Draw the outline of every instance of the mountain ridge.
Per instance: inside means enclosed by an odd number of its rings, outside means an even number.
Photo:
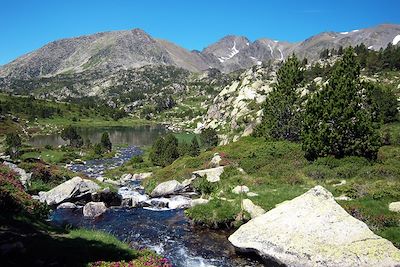
[[[395,44],[396,39],[400,34],[400,25],[394,24],[381,24],[374,27],[346,32],[327,31],[311,36],[303,41],[294,43],[266,38],[261,38],[251,41],[246,36],[232,35],[227,35],[199,51],[186,49],[170,41],[153,37],[141,29],[135,28],[130,30],[108,31],[74,37],[65,38],[53,41],[36,50],[27,53],[4,65],[0,66],[0,77],[10,76],[15,78],[24,79],[52,76],[63,73],[76,73],[94,69],[108,72],[118,69],[138,68],[147,65],[170,65],[183,68],[193,72],[201,72],[211,68],[215,68],[223,72],[227,73],[241,69],[245,69],[269,60],[282,60],[293,52],[301,58],[306,57],[312,60],[316,60],[323,49],[337,49],[341,46],[357,45],[363,43],[370,49],[378,50],[391,42]]]

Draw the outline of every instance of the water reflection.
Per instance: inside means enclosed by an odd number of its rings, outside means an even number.
[[[85,141],[88,137],[92,143],[97,143],[101,140],[101,135],[105,132],[109,133],[111,141],[114,145],[121,144],[133,145],[136,146],[151,145],[158,136],[165,134],[167,130],[161,125],[140,125],[142,126],[127,127],[123,127],[119,126],[115,127],[86,127],[78,128],[78,132],[82,137]],[[51,134],[53,135],[36,136],[31,139],[30,143],[35,146],[43,146],[48,145],[55,146],[67,144],[67,142],[63,140],[59,134]]]

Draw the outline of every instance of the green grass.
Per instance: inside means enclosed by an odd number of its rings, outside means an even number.
[[[288,142],[268,142],[261,138],[245,137],[234,143],[218,147],[210,151],[203,152],[197,157],[184,157],[180,158],[167,167],[155,170],[153,176],[144,181],[145,189],[150,191],[158,184],[165,181],[174,179],[181,181],[191,176],[192,171],[208,168],[210,160],[215,152],[219,152],[222,157],[222,164],[227,166],[221,177],[221,181],[210,187],[206,184],[193,184],[201,191],[207,191],[212,198],[231,199],[232,203],[223,200],[213,201],[208,204],[188,209],[186,214],[197,223],[213,227],[219,225],[230,226],[238,224],[236,218],[242,211],[234,206],[247,196],[232,194],[232,189],[237,185],[247,185],[251,191],[259,195],[251,198],[253,202],[268,211],[274,208],[276,204],[295,198],[316,185],[321,185],[332,192],[334,196],[346,195],[354,200],[338,202],[352,214],[352,211],[376,233],[381,234],[400,247],[400,233],[399,229],[400,214],[389,212],[388,203],[400,200],[400,149],[399,145],[384,146],[379,150],[378,159],[372,162],[360,157],[349,157],[338,159],[328,157],[309,162],[305,159],[300,144]],[[344,179],[348,183],[344,185],[335,187],[333,185]],[[245,173],[240,172],[238,168],[244,169]],[[395,124],[389,127],[399,127]],[[230,209],[231,213],[226,211]]]
[[[66,153],[66,152],[61,151],[57,150],[52,150],[44,149],[46,150],[32,152],[28,152],[21,155],[21,159],[24,160],[30,158],[34,158],[39,159],[39,158],[43,160],[48,163],[59,163],[63,160]]]

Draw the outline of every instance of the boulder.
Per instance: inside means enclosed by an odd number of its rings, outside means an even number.
[[[145,173],[138,173],[133,175],[132,179],[136,181],[139,180],[143,180],[151,176],[152,174],[152,172],[149,172]]]
[[[169,201],[168,207],[171,209],[179,209],[191,207],[191,202],[192,202],[191,198],[190,198],[183,196],[174,196],[170,198]]]
[[[30,181],[32,174],[33,173],[27,173],[24,169],[20,168],[15,164],[5,161],[2,163],[7,166],[12,170],[17,173],[18,177],[19,175],[19,180],[20,180],[22,184],[25,188],[30,185]]]
[[[211,168],[212,169],[199,170],[192,173],[194,177],[202,177],[206,176],[208,181],[211,182],[216,182],[220,181],[220,176],[223,172],[224,170],[224,166],[219,166],[221,167]]]
[[[65,182],[46,192],[39,192],[40,201],[45,202],[49,205],[57,205],[63,202],[75,200],[79,199],[85,196],[95,192],[100,189],[99,185],[92,181],[91,180],[83,179],[79,177],[75,177]]]
[[[218,154],[220,153],[215,153],[209,164],[211,168],[212,167],[219,167],[220,165],[220,163],[222,159],[220,155]]]
[[[253,192],[248,192],[246,195],[249,197],[254,197],[258,196],[258,194]]]
[[[73,203],[69,202],[65,202],[57,206],[57,209],[75,209],[78,207]]]
[[[247,193],[250,191],[248,187],[244,185],[240,185],[242,186],[236,186],[232,191],[232,193],[236,194]]]
[[[120,179],[122,183],[123,182],[126,182],[132,180],[132,176],[133,178],[132,174],[126,173],[128,174],[123,174]]]
[[[169,199],[162,197],[160,198],[154,198],[144,201],[144,204],[148,204],[146,205],[148,206],[159,209],[167,208],[169,204]]]
[[[393,202],[389,204],[389,210],[393,212],[400,212],[400,201],[396,202]]]
[[[182,189],[182,184],[175,180],[172,180],[158,184],[155,189],[152,191],[151,196],[154,197],[164,196],[171,195],[176,193]]]
[[[366,224],[352,217],[339,205],[335,201],[332,194],[321,186],[316,186],[301,196],[280,205],[266,213],[251,220],[242,226],[229,237],[229,241],[239,250],[255,252],[264,258],[287,266],[339,266],[343,267],[352,266],[395,266],[400,264],[400,251],[389,241],[376,235],[368,228]]]
[[[101,202],[88,202],[83,208],[83,214],[85,217],[89,217],[93,218],[97,217],[101,215],[107,211],[107,207],[106,207],[105,203]]]
[[[194,207],[194,206],[207,204],[210,201],[207,199],[200,198],[198,199],[193,199],[191,202],[191,206]]]
[[[249,213],[252,219],[257,217],[265,213],[265,210],[259,206],[255,205],[250,199],[244,199],[242,202],[242,206],[245,211]]]
[[[92,196],[92,201],[97,202],[104,202],[108,207],[113,206],[120,206],[122,201],[122,197],[116,192],[111,191],[108,187],[100,191],[92,193],[91,198]]]

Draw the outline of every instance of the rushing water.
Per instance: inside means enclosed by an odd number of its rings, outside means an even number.
[[[149,248],[169,258],[175,266],[181,267],[220,266],[263,266],[252,259],[237,256],[233,248],[227,239],[228,233],[223,231],[215,231],[197,228],[191,225],[184,215],[183,210],[177,210],[157,211],[140,208],[130,209],[115,208],[108,211],[102,216],[96,219],[89,219],[82,217],[82,210],[56,210],[53,214],[52,218],[53,222],[59,225],[69,224],[92,229],[99,229],[113,234],[120,239],[129,242],[134,248]]]
[[[151,145],[157,137],[166,133],[165,127],[161,125],[140,125],[142,126],[126,127],[84,127],[78,128],[78,132],[82,137],[85,141],[88,137],[92,143],[97,143],[101,140],[101,135],[105,132],[109,132],[110,139],[113,145],[123,144],[136,146]],[[43,146],[47,145],[56,146],[67,144],[67,142],[62,139],[60,133],[48,135],[34,136],[29,142],[34,146]]]
[[[82,209],[73,210],[63,209],[55,210],[52,214],[52,222],[57,225],[64,225],[68,224],[72,226],[103,230],[112,233],[120,239],[129,242],[133,248],[149,248],[169,258],[175,266],[181,267],[224,266],[262,266],[259,262],[236,254],[232,246],[227,239],[229,233],[224,231],[214,231],[193,226],[185,216],[182,209],[171,210],[165,209],[158,209],[156,206],[152,208],[112,208],[97,219],[89,219],[82,216]],[[98,142],[103,131],[108,131],[114,144],[130,143],[130,146],[118,150],[115,157],[88,161],[84,164],[68,164],[68,168],[74,171],[84,173],[93,178],[101,177],[105,169],[114,168],[121,165],[133,156],[141,153],[141,150],[135,145],[140,144],[144,145],[152,143],[157,136],[165,132],[165,128],[159,127],[143,127],[136,128],[124,128],[92,129],[80,130],[81,136],[91,138],[93,142]],[[57,135],[38,137],[32,140],[35,145],[59,145],[64,141]],[[138,194],[145,199],[149,198],[138,183],[133,182],[121,189],[121,194]]]

